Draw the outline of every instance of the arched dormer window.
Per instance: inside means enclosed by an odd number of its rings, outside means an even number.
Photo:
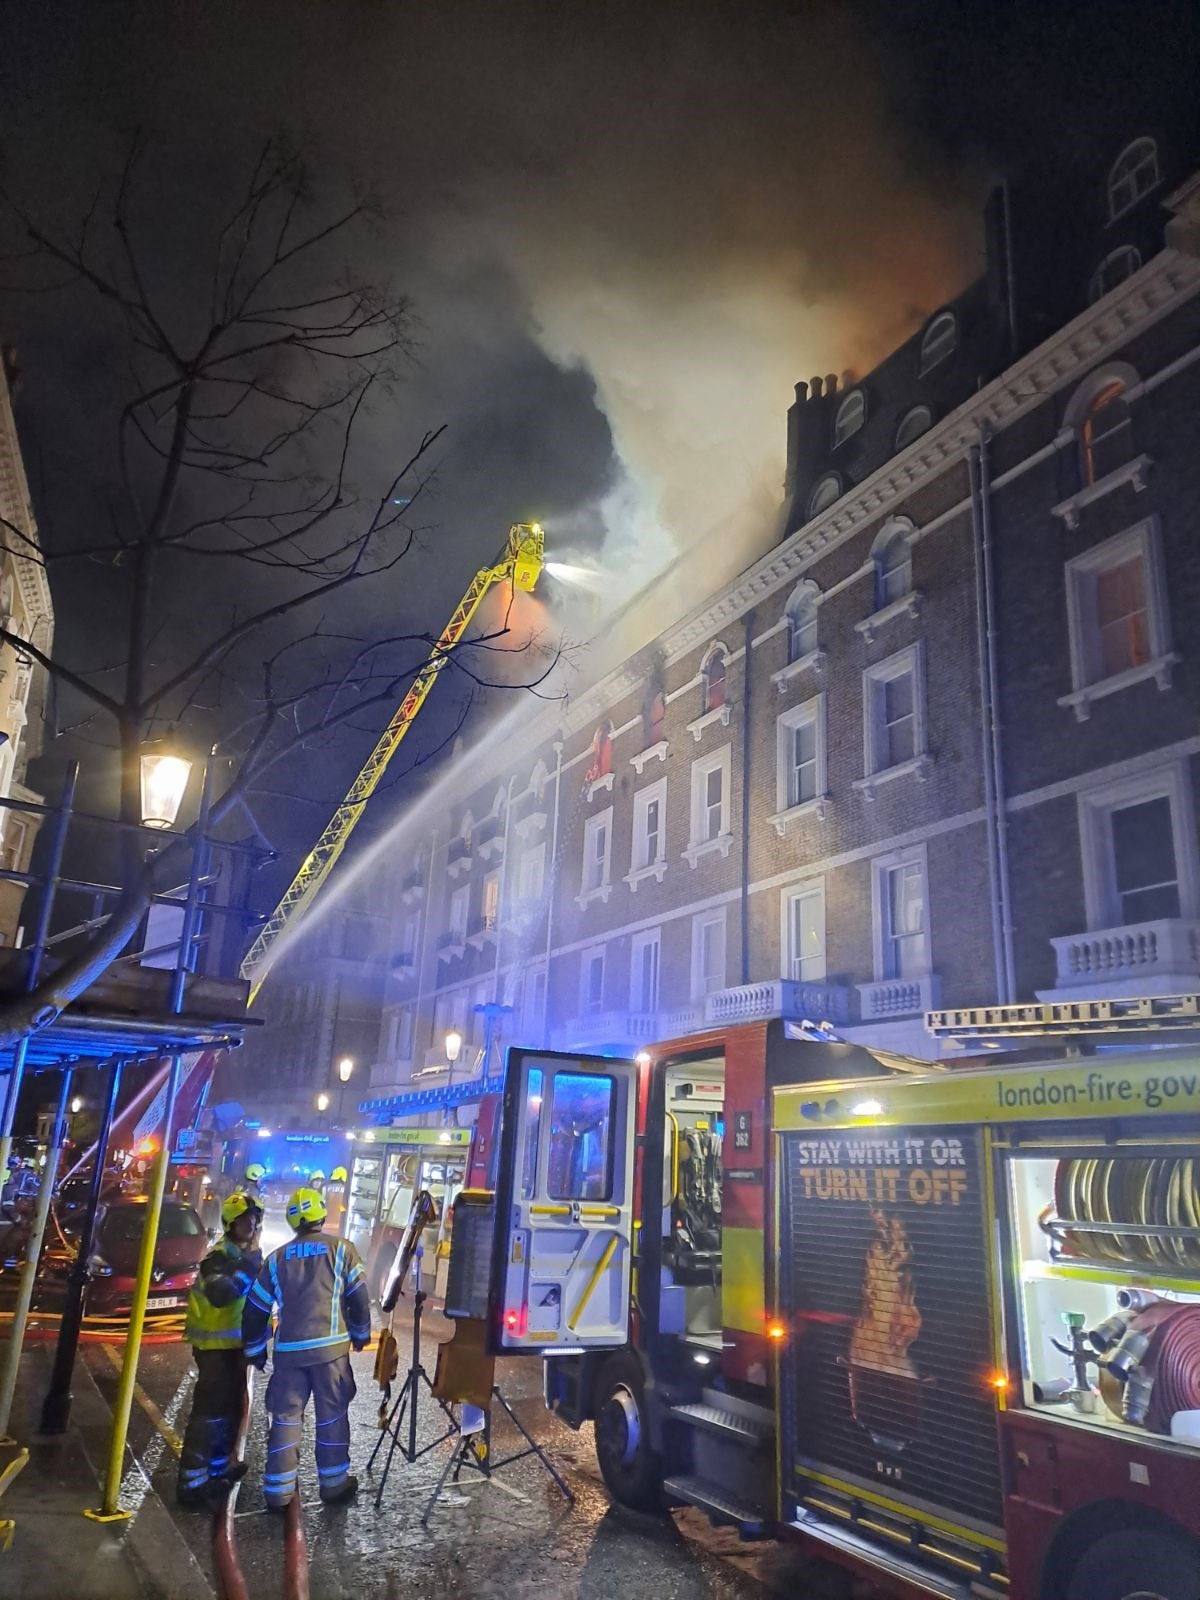
[[[585,774],[584,783],[592,784],[612,773],[612,743],[613,727],[611,721],[605,720],[600,723],[594,731],[591,749],[591,759],[589,767]]]
[[[796,662],[816,650],[818,642],[818,610],[819,590],[813,580],[805,580],[798,585],[789,599],[786,610],[788,649],[788,663]]]
[[[1126,363],[1115,363],[1094,374],[1076,390],[1067,408],[1065,418],[1067,425],[1075,431],[1078,441],[1080,480],[1084,486],[1090,486],[1132,459],[1135,451],[1132,416],[1128,401],[1128,390],[1140,381],[1136,369]]]
[[[917,405],[906,412],[898,425],[895,440],[895,447],[899,452],[913,442],[932,426],[932,411],[928,405]]]
[[[935,313],[926,326],[920,342],[920,371],[923,375],[950,355],[957,348],[958,338],[957,319],[953,311],[945,310]]]
[[[1136,247],[1127,245],[1110,252],[1101,263],[1089,281],[1087,297],[1089,304],[1093,304],[1141,268],[1142,262],[1141,253]]]
[[[548,771],[544,763],[540,759],[535,765],[531,773],[528,786],[528,791],[534,794],[538,799],[542,798],[549,775]]]
[[[834,471],[825,474],[817,480],[809,499],[808,514],[810,519],[827,509],[839,499],[843,491],[840,475]]]
[[[912,593],[912,574],[911,543],[914,531],[911,523],[906,520],[896,519],[886,524],[877,537],[872,551],[875,579],[875,610],[882,610]]]
[[[1127,212],[1160,181],[1158,153],[1155,139],[1145,136],[1134,140],[1122,150],[1110,170],[1107,188],[1110,220],[1115,220]]]
[[[837,447],[861,430],[864,424],[866,415],[866,404],[864,392],[861,388],[855,388],[848,392],[842,399],[835,413],[833,432],[833,448]]]
[[[727,658],[724,646],[716,644],[708,653],[702,666],[703,705],[702,709],[704,714],[720,709],[727,703]]]

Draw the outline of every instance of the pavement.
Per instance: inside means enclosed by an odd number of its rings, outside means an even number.
[[[502,1362],[498,1374],[502,1392],[568,1481],[576,1500],[569,1506],[534,1457],[508,1466],[490,1482],[466,1473],[422,1528],[420,1518],[451,1445],[435,1448],[411,1466],[397,1453],[377,1511],[366,1462],[380,1435],[371,1353],[353,1358],[359,1390],[352,1412],[352,1458],[362,1486],[357,1504],[334,1511],[319,1504],[308,1418],[300,1485],[309,1556],[311,1600],[638,1600],[845,1600],[871,1592],[787,1544],[748,1543],[689,1509],[653,1518],[612,1505],[598,1473],[589,1429],[573,1432],[544,1410],[539,1363],[531,1359]],[[18,1594],[25,1600],[214,1600],[209,1517],[180,1511],[173,1505],[177,1451],[194,1381],[189,1350],[180,1343],[143,1348],[122,1502],[136,1513],[128,1522],[106,1527],[83,1518],[83,1507],[98,1504],[120,1348],[93,1343],[83,1348],[77,1368],[71,1428],[63,1440],[32,1443],[33,1460],[0,1504],[0,1513],[18,1522],[12,1552],[0,1557],[0,1595]],[[239,1559],[253,1600],[273,1600],[282,1593],[283,1523],[263,1510],[261,1490],[266,1423],[259,1383],[248,1438],[248,1475],[238,1494],[236,1525]],[[33,1348],[26,1356],[13,1432],[30,1441],[48,1370],[49,1347]],[[426,1316],[423,1360],[432,1374],[438,1341],[450,1335],[450,1324],[435,1313]],[[440,1411],[422,1391],[418,1432],[420,1444],[438,1437]],[[524,1443],[508,1422],[495,1425],[494,1453],[503,1456]],[[410,1346],[398,1327],[403,1361]]]

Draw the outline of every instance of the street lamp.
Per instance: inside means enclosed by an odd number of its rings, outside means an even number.
[[[446,1034],[444,1044],[448,1064],[452,1067],[459,1059],[463,1043],[463,1036],[458,1030],[452,1029]]]
[[[316,1098],[316,1106],[318,1111],[322,1113],[327,1112],[330,1102],[330,1098],[328,1093],[321,1091]]]
[[[348,1056],[344,1056],[339,1061],[337,1067],[338,1076],[342,1084],[347,1084],[351,1077],[354,1067],[354,1062],[352,1058]]]
[[[84,1102],[83,1097],[75,1094],[70,1103],[70,1110],[73,1115],[78,1115],[84,1108]]]
[[[170,737],[144,746],[140,757],[141,817],[144,826],[159,829],[170,829],[176,821],[189,779],[193,764]]]

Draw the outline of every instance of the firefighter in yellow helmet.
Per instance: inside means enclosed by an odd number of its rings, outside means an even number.
[[[370,1340],[370,1306],[364,1266],[353,1243],[321,1231],[327,1215],[324,1197],[310,1186],[297,1189],[287,1205],[287,1217],[296,1237],[268,1255],[246,1300],[243,1327],[247,1359],[262,1369],[266,1364],[272,1310],[277,1313],[271,1374],[265,1401],[271,1419],[264,1493],[268,1509],[283,1510],[296,1494],[303,1413],[311,1395],[315,1410],[317,1467],[321,1499],[332,1505],[346,1503],[357,1494],[358,1480],[349,1473],[349,1407],[356,1391],[348,1350],[362,1350]]]
[[[192,1346],[198,1374],[182,1448],[177,1493],[181,1507],[202,1509],[226,1491],[245,1472],[244,1464],[233,1461],[233,1449],[239,1427],[246,1386],[246,1360],[241,1339],[244,1302],[263,1261],[257,1240],[263,1212],[257,1199],[237,1191],[226,1198],[221,1207],[222,1239],[202,1261],[188,1301],[185,1337]]]

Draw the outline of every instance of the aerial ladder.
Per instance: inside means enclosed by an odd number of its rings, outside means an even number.
[[[498,584],[510,584],[514,592],[533,592],[543,567],[545,533],[537,522],[512,525],[501,558],[475,575],[351,787],[302,864],[276,908],[266,920],[239,966],[239,976],[250,981],[250,1004],[254,1002],[270,969],[271,950],[285,933],[294,931],[325,883],[344,850],[365,809],[438,678],[460,644],[485,597]],[[174,1122],[181,1127],[193,1121],[203,1102],[217,1057],[216,1052],[203,1052],[182,1084]],[[120,1121],[137,1119],[130,1144],[144,1139],[160,1124],[165,1106],[165,1073],[160,1087],[157,1074]]]

